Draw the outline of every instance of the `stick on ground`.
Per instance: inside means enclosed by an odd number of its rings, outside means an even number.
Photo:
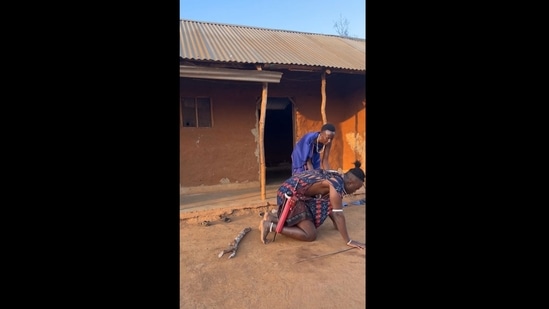
[[[231,252],[233,253],[227,257],[230,259],[235,256],[239,243],[241,240],[251,229],[252,228],[248,227],[242,230],[229,245],[228,249],[226,249],[222,251],[218,254],[218,258],[220,258],[225,254]]]
[[[336,254],[348,251],[355,248],[349,248],[345,249],[338,251],[322,255],[316,256],[309,258],[303,259],[296,262],[296,263],[300,263],[305,261],[314,259],[322,257]]]

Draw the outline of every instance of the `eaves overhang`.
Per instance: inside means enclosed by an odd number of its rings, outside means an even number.
[[[281,72],[258,70],[245,70],[221,68],[190,66],[180,65],[180,77],[205,79],[224,80],[244,81],[253,82],[280,83],[280,80],[283,73]]]

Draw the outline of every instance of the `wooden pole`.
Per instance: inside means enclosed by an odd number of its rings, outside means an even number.
[[[321,85],[321,99],[322,97],[321,106],[321,112],[323,123],[324,124],[328,123],[325,110],[326,104],[326,72],[325,70],[322,74]]]
[[[259,126],[259,143],[260,165],[260,181],[261,199],[266,201],[266,172],[265,162],[264,139],[264,132],[266,113],[267,99],[268,87],[268,83],[263,83],[261,107]]]

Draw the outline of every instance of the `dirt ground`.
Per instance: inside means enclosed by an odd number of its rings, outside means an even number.
[[[260,212],[270,211],[273,207],[235,210],[229,214],[219,210],[210,212],[203,217],[191,220],[182,220],[180,226],[180,308],[266,308],[270,309],[275,308],[365,308],[366,262],[366,249],[348,248],[329,218],[319,228],[316,241],[310,242],[298,241],[278,234],[275,241],[264,245],[260,240],[259,223],[261,219]],[[351,238],[366,243],[365,232],[366,205],[349,203],[344,209],[348,231]],[[229,260],[230,253],[218,257],[219,252],[229,248],[229,245],[246,226],[252,229],[241,239],[235,256]],[[226,223],[219,217],[224,214],[231,220]],[[212,222],[209,226],[201,224],[205,220]],[[272,240],[274,233],[270,233],[267,238]]]

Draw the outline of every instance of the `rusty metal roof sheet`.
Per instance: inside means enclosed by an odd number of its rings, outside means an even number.
[[[351,38],[329,35],[280,30],[234,25],[186,20],[180,20],[180,55],[182,59],[222,62],[229,62],[255,64],[275,64],[313,66],[352,70],[365,71],[365,57],[366,43],[364,39]]]

